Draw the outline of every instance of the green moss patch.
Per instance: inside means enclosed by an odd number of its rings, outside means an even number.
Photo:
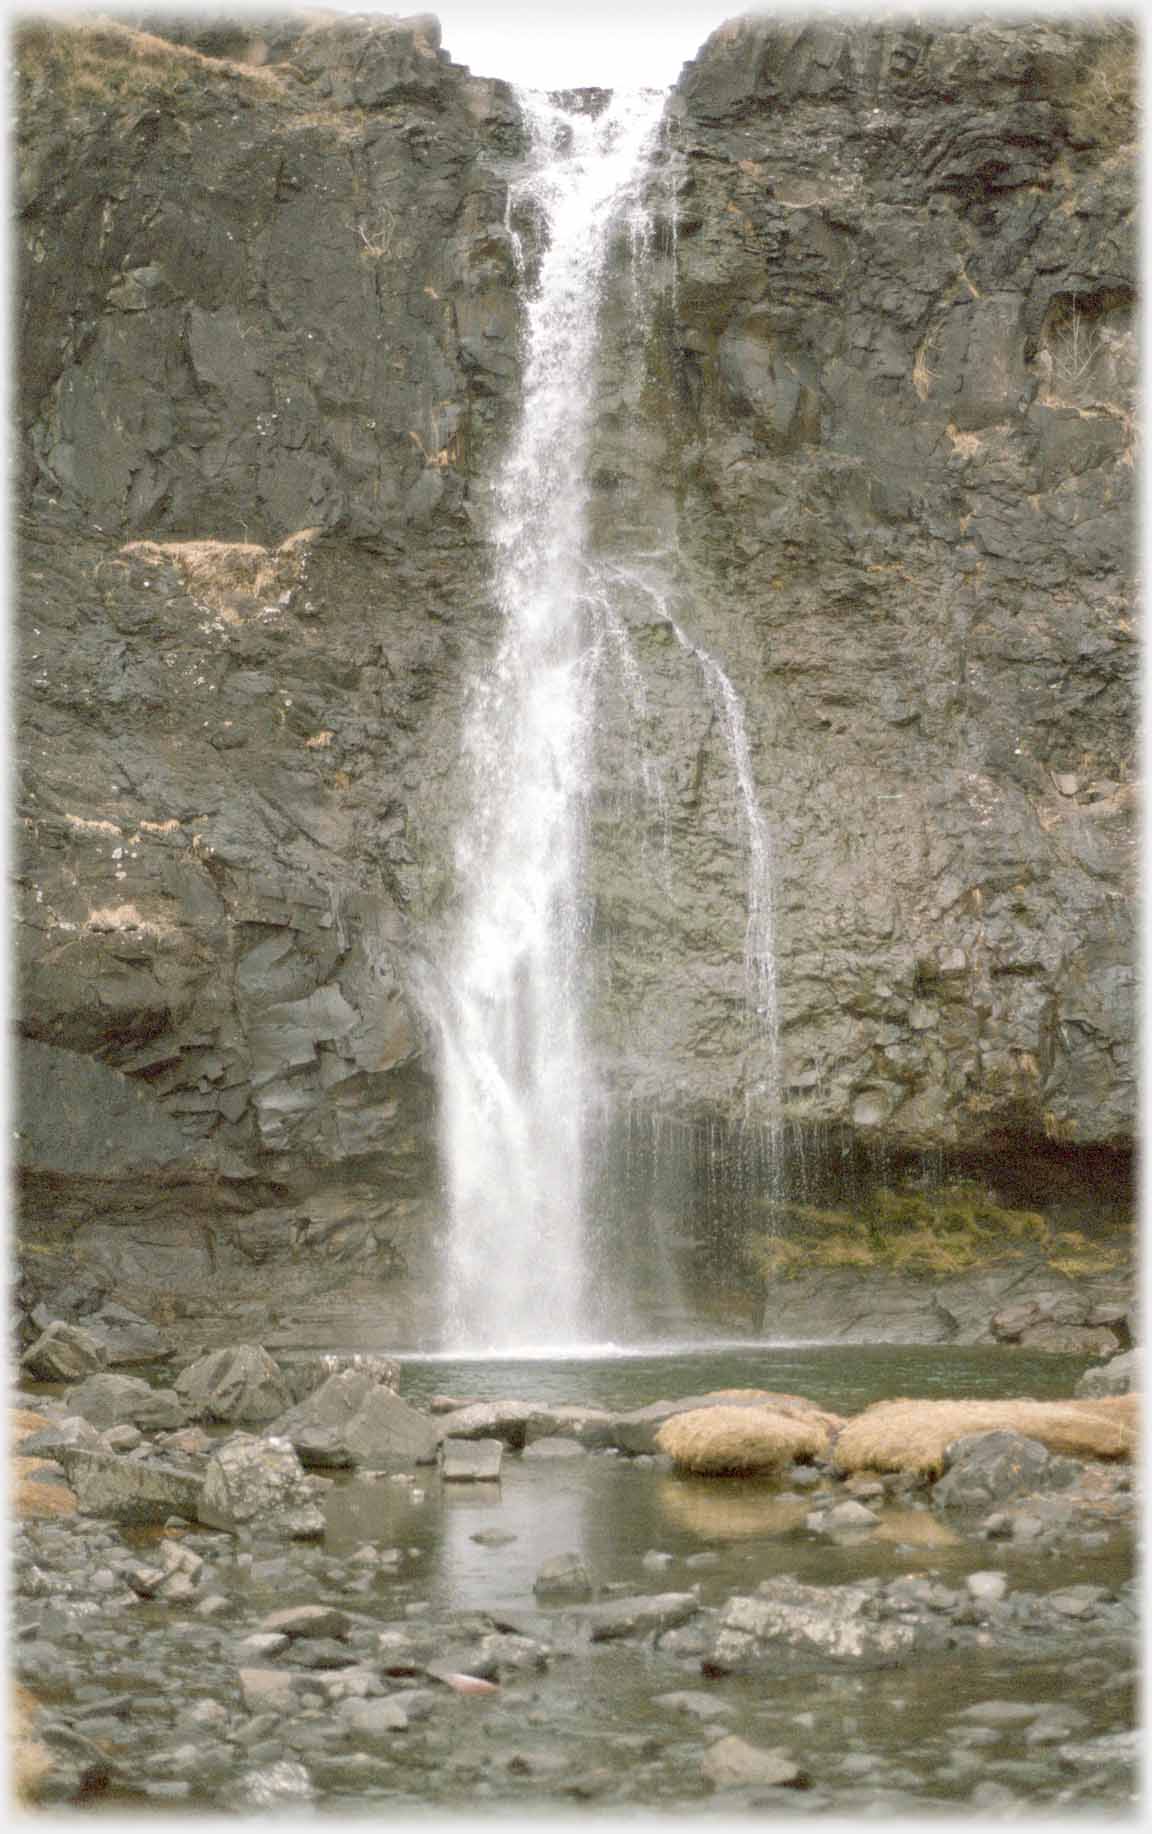
[[[771,1200],[762,1205],[767,1228],[749,1238],[747,1252],[752,1268],[766,1280],[813,1267],[876,1267],[920,1276],[956,1274],[988,1262],[1021,1257],[1042,1247],[1054,1267],[1073,1276],[1108,1272],[1122,1264],[1127,1248],[1126,1240],[1091,1241],[1079,1231],[1054,1229],[1041,1212],[1004,1208],[987,1188],[972,1182],[955,1182],[930,1189],[878,1188],[855,1209],[829,1209],[786,1201]]]

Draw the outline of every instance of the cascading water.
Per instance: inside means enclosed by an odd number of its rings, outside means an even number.
[[[533,94],[519,96],[533,147],[530,169],[514,193],[544,220],[538,276],[527,306],[523,402],[519,428],[496,484],[496,592],[505,623],[497,656],[475,695],[464,743],[472,796],[456,850],[461,909],[441,975],[428,999],[440,1040],[442,1149],[450,1217],[445,1258],[444,1335],[451,1345],[503,1350],[587,1341],[592,1337],[585,1249],[585,1125],[591,1082],[582,1025],[581,891],[589,744],[597,657],[587,554],[587,448],[594,399],[600,294],[616,229],[637,239],[643,181],[663,106],[661,93],[616,94],[598,115],[564,110]]]

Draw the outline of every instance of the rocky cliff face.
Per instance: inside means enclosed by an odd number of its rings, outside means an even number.
[[[277,1278],[302,1284],[418,1266],[436,1219],[433,1082],[408,978],[450,896],[461,710],[495,635],[484,538],[486,477],[516,408],[520,287],[506,215],[506,177],[522,148],[514,95],[450,62],[435,23],[301,16],[179,24],[141,13],[133,25],[28,24],[19,31],[22,489],[17,526],[25,591],[18,660],[20,1007],[27,1066],[17,1154],[28,1221],[41,1246],[88,1258],[122,1285]],[[724,1131],[757,1062],[741,976],[747,875],[738,786],[715,701],[660,609],[724,665],[744,702],[759,797],[774,836],[784,1092],[793,1123],[903,1150],[1123,1152],[1132,1129],[1132,710],[1133,52],[1123,29],[1043,25],[781,24],[752,19],[715,33],[673,93],[654,196],[661,232],[640,318],[625,253],[609,304],[595,464],[596,522],[642,684],[643,706],[608,683],[591,847],[597,1040],[618,1100]],[[663,803],[640,798],[644,762],[658,766]]]

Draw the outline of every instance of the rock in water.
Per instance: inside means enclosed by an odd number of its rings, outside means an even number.
[[[719,1739],[709,1747],[701,1766],[706,1777],[719,1788],[758,1786],[799,1788],[807,1786],[808,1778],[789,1753],[783,1750],[758,1747],[735,1735],[729,1735]]]
[[[204,1481],[200,1519],[211,1525],[231,1529],[254,1525],[295,1538],[305,1538],[323,1533],[324,1518],[316,1503],[316,1481],[308,1478],[293,1448],[287,1441],[237,1434],[209,1459]]]

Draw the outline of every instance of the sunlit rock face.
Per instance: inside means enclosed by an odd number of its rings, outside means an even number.
[[[1123,1152],[1132,1130],[1132,687],[1133,57],[1122,32],[1060,24],[778,24],[759,18],[714,33],[672,95],[651,168],[652,243],[641,273],[624,243],[606,285],[588,444],[589,541],[626,656],[598,699],[584,854],[589,1046],[609,1157],[669,1210],[729,1164],[749,1179],[748,1121],[890,1152]],[[413,991],[416,965],[435,960],[458,897],[454,852],[467,805],[460,755],[470,688],[501,642],[492,564],[493,487],[522,405],[524,298],[540,261],[540,214],[508,203],[527,140],[513,92],[453,65],[433,23],[296,17],[215,36],[197,24],[22,28],[18,139],[22,614],[18,658],[20,1033],[36,1042],[18,1148],[30,1231],[122,1285],[370,1281],[426,1267],[441,1212],[431,1029]],[[778,1094],[765,1112],[765,1042],[748,1004],[749,800],[703,652],[722,670],[742,710],[746,764],[771,851]]]

